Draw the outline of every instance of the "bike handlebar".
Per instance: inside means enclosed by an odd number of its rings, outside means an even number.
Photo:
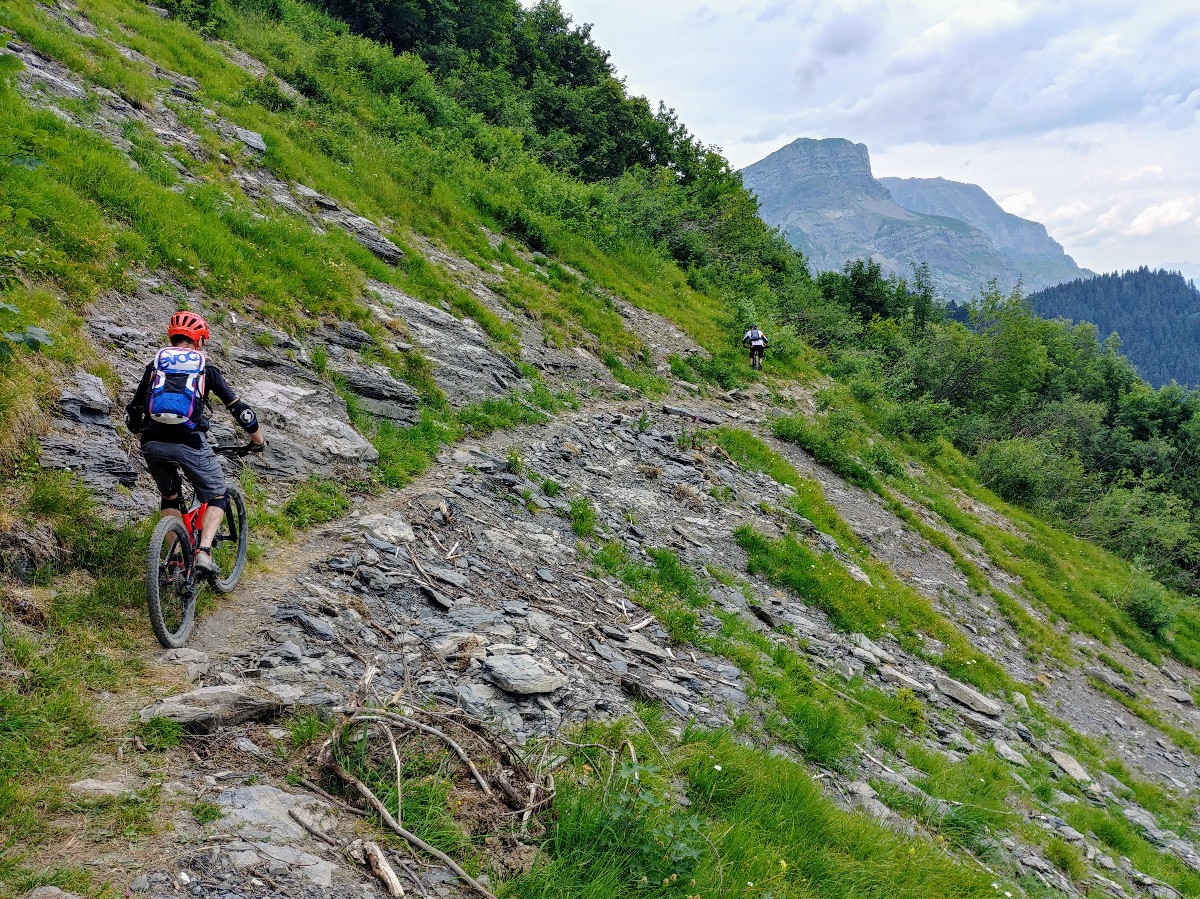
[[[264,452],[268,442],[264,441],[262,445],[252,442],[242,445],[218,445],[213,448],[215,453],[229,457],[243,457],[252,454]]]

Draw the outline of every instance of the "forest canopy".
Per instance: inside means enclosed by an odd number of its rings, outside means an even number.
[[[1200,385],[1200,290],[1178,272],[1151,269],[1144,266],[1134,270],[1080,279],[1043,289],[1029,297],[1034,310],[1045,317],[1094,322],[1103,336],[1116,331],[1121,337],[1122,349],[1146,380],[1158,387],[1173,381],[1190,386]]]

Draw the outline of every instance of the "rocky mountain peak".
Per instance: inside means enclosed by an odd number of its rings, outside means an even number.
[[[803,252],[814,270],[838,270],[851,258],[872,258],[893,274],[907,276],[915,263],[928,262],[945,297],[965,301],[993,278],[1006,290],[1021,280],[1031,290],[1086,275],[1041,225],[1006,212],[981,187],[940,178],[874,178],[866,145],[843,139],[814,139],[800,138],[743,170],[744,183],[758,198],[763,220],[782,229],[792,244]]]

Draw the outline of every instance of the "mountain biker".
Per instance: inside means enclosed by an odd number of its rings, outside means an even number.
[[[126,408],[126,426],[140,438],[142,455],[161,495],[161,516],[183,517],[181,470],[193,487],[197,501],[209,503],[201,528],[201,537],[194,564],[197,574],[208,575],[218,570],[212,558],[212,544],[229,505],[224,473],[206,435],[210,425],[204,411],[211,408],[209,396],[215,394],[250,438],[252,452],[261,452],[265,446],[264,434],[252,408],[236,396],[218,368],[207,361],[203,349],[211,334],[205,319],[194,313],[182,310],[172,315],[168,328],[169,346],[159,350],[146,367],[134,397]]]
[[[760,330],[756,324],[751,324],[750,328],[745,333],[742,343],[743,347],[750,347],[751,367],[761,371],[761,362],[765,348],[770,344],[765,334]]]

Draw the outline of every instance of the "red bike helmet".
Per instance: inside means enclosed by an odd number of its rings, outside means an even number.
[[[171,316],[168,329],[168,337],[173,338],[177,336],[182,336],[197,342],[202,339],[207,340],[212,337],[207,323],[201,316],[189,311],[178,311]]]

